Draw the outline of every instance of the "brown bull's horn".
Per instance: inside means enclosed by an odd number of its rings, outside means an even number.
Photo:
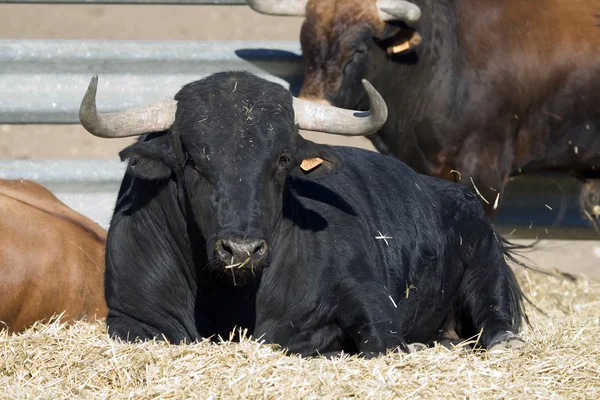
[[[169,129],[175,119],[175,115],[177,104],[175,100],[169,100],[142,107],[106,114],[102,114],[97,111],[96,104],[96,96],[98,80],[98,76],[94,75],[89,85],[80,107],[79,114],[80,121],[83,127],[89,132],[98,137],[111,138],[116,138],[141,135],[145,133],[158,132]]]
[[[264,14],[286,16],[304,16],[306,12],[306,8],[307,0],[248,0],[248,5],[257,12]]]
[[[296,122],[301,129],[340,135],[353,136],[366,136],[374,133],[382,127],[386,121],[388,113],[387,105],[381,96],[377,91],[367,80],[363,79],[362,82],[369,98],[370,106],[370,111],[358,111],[339,108],[332,106],[295,98],[293,100],[294,111],[296,116]]]
[[[381,20],[385,22],[390,21],[402,21],[408,23],[413,23],[419,20],[421,16],[421,10],[417,5],[407,1],[401,0],[379,0],[377,3],[377,7],[379,11],[379,16]]]

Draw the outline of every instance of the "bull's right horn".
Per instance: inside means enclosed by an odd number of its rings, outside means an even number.
[[[271,15],[288,16],[305,16],[307,0],[248,0],[248,5],[254,10],[259,13]]]
[[[133,136],[138,136],[146,133],[157,132],[168,130],[174,121],[177,104],[175,100],[169,100],[151,105],[141,107],[113,113],[102,114],[97,111],[96,104],[96,96],[98,81],[98,76],[94,75],[92,78],[81,104],[79,112],[80,122],[85,129],[92,134],[99,137],[110,138],[115,138]]]
[[[413,23],[418,21],[421,16],[421,10],[416,4],[403,0],[378,0],[376,4],[379,14],[380,19],[385,22],[392,21],[401,21],[407,23]]]
[[[364,136],[372,134],[379,130],[383,126],[387,119],[388,113],[387,105],[382,97],[377,91],[367,80],[363,79],[362,83],[369,99],[370,107],[370,111],[360,111],[344,109],[333,106],[295,98],[293,99],[293,103],[296,121],[300,129],[340,135],[353,136]]]

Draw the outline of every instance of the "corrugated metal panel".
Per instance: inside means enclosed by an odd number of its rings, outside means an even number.
[[[75,210],[87,216],[105,228],[108,228],[113,211],[118,191],[125,169],[125,164],[117,160],[96,159],[92,160],[0,160],[0,179],[23,179],[35,181],[43,185],[53,192],[59,199]]]
[[[279,83],[295,92],[301,87],[303,70],[300,46],[298,42],[214,41],[199,42],[187,41],[113,41],[39,40],[0,40],[0,123],[78,123],[78,111],[81,99],[93,74],[99,74],[98,106],[100,110],[108,112],[170,98],[185,84],[217,72],[229,70],[247,70],[265,78]]]

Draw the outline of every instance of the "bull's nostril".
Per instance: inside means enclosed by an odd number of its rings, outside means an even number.
[[[246,239],[225,239],[217,241],[217,253],[220,259],[224,262],[235,262],[242,263],[246,260],[258,261],[260,259],[265,256],[268,251],[268,246],[265,240],[250,240]]]
[[[267,245],[266,247],[266,243],[263,239],[256,244],[254,249],[253,254],[258,255],[263,255],[266,251]]]
[[[222,243],[221,247],[223,251],[231,255],[233,255],[233,249],[228,245],[224,243]]]
[[[234,257],[234,251],[230,245],[223,240],[218,240],[216,244],[216,247],[217,253],[220,259],[224,261],[230,262]]]

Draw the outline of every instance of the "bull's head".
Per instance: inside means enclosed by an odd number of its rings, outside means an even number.
[[[173,100],[135,109],[107,114],[97,113],[96,106],[97,77],[93,77],[80,109],[80,120],[85,129],[97,136],[111,138],[139,135],[152,132],[168,132],[137,143],[124,150],[120,156],[129,160],[128,172],[146,180],[176,180],[178,185],[185,188],[186,198],[195,222],[206,242],[197,244],[205,247],[210,269],[224,272],[234,283],[241,284],[249,281],[256,271],[269,265],[269,249],[278,245],[275,233],[282,223],[283,199],[287,189],[287,179],[290,174],[299,172],[298,167],[303,160],[319,158],[333,164],[337,158],[331,148],[305,140],[298,133],[298,128],[342,135],[364,135],[372,133],[383,125],[387,117],[387,108],[382,98],[367,81],[363,83],[371,101],[371,112],[360,112],[340,109],[295,98],[281,86],[243,72],[229,72],[216,74],[183,87]]]
[[[421,11],[417,5],[403,0],[349,0],[345,1],[327,0],[248,0],[249,5],[255,10],[264,14],[306,16],[302,28],[300,37],[305,63],[305,79],[300,94],[300,98],[323,101],[342,107],[352,108],[357,106],[360,98],[364,96],[360,82],[365,77],[369,58],[373,56],[372,52],[378,52],[385,56],[390,53],[402,52],[412,48],[420,43],[420,35],[409,27],[420,19]]]

